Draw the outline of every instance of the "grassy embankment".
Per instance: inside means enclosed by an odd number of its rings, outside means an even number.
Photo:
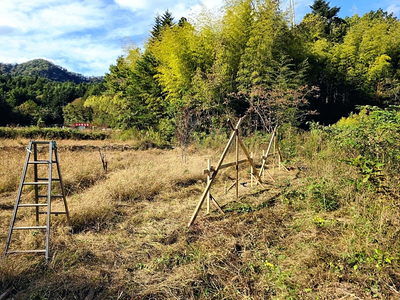
[[[389,161],[381,172],[377,165],[367,179],[353,161],[352,166],[339,160],[357,157],[359,151],[349,147],[339,147],[318,129],[299,134],[287,131],[280,142],[281,149],[292,171],[269,170],[277,180],[273,183],[266,177],[265,187],[241,188],[239,200],[235,201],[233,189],[224,196],[224,186],[234,175],[234,168],[223,170],[212,188],[213,194],[225,211],[225,217],[212,207],[212,212],[207,217],[204,206],[194,225],[187,229],[187,224],[205,186],[205,176],[201,174],[209,157],[216,164],[224,146],[210,148],[190,147],[186,163],[182,161],[179,150],[127,150],[108,141],[59,141],[59,155],[71,216],[73,233],[66,227],[64,216],[54,217],[51,240],[52,261],[46,267],[43,256],[11,256],[0,265],[0,292],[11,284],[14,288],[13,299],[84,299],[92,294],[97,299],[397,299],[400,295],[398,177]],[[0,140],[0,245],[4,245],[24,161],[27,140]],[[41,234],[20,233],[14,244],[24,247],[35,246]],[[266,148],[268,139],[247,142],[259,165],[261,150]],[[97,149],[82,144],[103,147],[108,161],[108,173],[104,174]],[[27,224],[34,219],[33,211],[22,213],[20,223]],[[241,167],[241,182],[248,178],[249,168]],[[231,151],[226,161],[233,161],[234,155]],[[60,207],[61,203],[55,202],[54,207]],[[77,144],[83,147],[70,147]]]

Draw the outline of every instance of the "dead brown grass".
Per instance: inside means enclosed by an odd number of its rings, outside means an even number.
[[[138,151],[109,148],[105,150],[109,165],[109,173],[103,172],[98,152],[86,146],[79,150],[60,147],[59,151],[63,178],[69,190],[68,202],[71,213],[72,229],[67,228],[64,216],[54,218],[51,246],[52,259],[47,267],[42,256],[11,256],[0,265],[0,287],[14,286],[13,299],[83,299],[92,293],[96,299],[318,299],[397,299],[400,283],[398,260],[399,213],[395,195],[373,193],[367,190],[356,191],[352,182],[356,177],[355,171],[336,161],[338,156],[345,155],[319,145],[311,137],[303,136],[299,155],[289,163],[296,168],[290,172],[275,170],[273,175],[277,182],[268,182],[263,189],[259,187],[241,187],[239,200],[234,199],[234,189],[224,194],[225,180],[228,186],[234,176],[233,168],[221,172],[212,193],[227,214],[223,217],[213,206],[211,215],[205,215],[205,203],[193,227],[186,227],[205,185],[205,176],[201,174],[209,157],[215,165],[221,153],[189,148],[187,162],[182,162],[180,150],[156,150]],[[0,194],[1,215],[0,222],[1,231],[0,240],[4,245],[18,183]],[[9,162],[18,179],[25,151],[0,150],[0,155],[7,153]],[[15,238],[16,246],[33,247],[40,236],[27,233]],[[249,168],[242,167],[240,173],[241,182],[249,179]],[[21,222],[32,222],[34,214],[27,212],[21,216]],[[332,209],[326,209],[327,200],[338,204]],[[54,202],[54,208],[62,207],[62,202]],[[226,161],[234,159],[231,152]]]

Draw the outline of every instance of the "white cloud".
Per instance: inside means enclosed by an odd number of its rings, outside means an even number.
[[[115,0],[115,3],[121,6],[122,7],[131,9],[134,11],[138,10],[139,9],[145,9],[151,1],[147,1],[127,0]]]
[[[164,13],[167,9],[171,12],[176,19],[180,19],[182,17],[188,17],[189,15],[198,13],[203,5],[209,9],[217,9],[223,6],[223,0],[188,0],[184,1],[168,0],[150,0],[146,1],[128,0],[115,0],[115,2],[122,7],[128,8],[134,12],[144,13],[153,20],[154,16],[158,13],[160,14]]]
[[[110,64],[115,63],[116,59],[121,53],[121,49],[118,35],[129,35],[136,31],[128,29],[130,25],[118,24],[119,20],[115,5],[108,5],[102,0],[79,1],[73,0],[16,0],[14,1],[7,1],[0,11],[0,58],[0,62],[11,63],[20,63],[40,57],[44,57],[72,71],[82,73],[86,75],[102,75],[107,71]]]
[[[57,34],[74,31],[74,30],[82,28],[94,28],[101,25],[106,17],[106,12],[101,7],[98,2],[73,2],[65,4],[65,2],[61,2],[57,3],[53,0],[53,5],[41,6],[31,6],[31,10],[20,10],[17,8],[10,6],[0,11],[0,25],[6,25],[15,28],[17,28],[23,32],[27,32],[37,30],[42,30],[52,34],[52,33]]]
[[[395,16],[400,17],[400,4],[394,4],[390,5],[386,10],[388,13],[393,13]]]
[[[177,22],[183,16],[190,19],[201,11],[203,3],[208,9],[214,9],[222,6],[223,0],[187,0],[183,1],[161,0],[22,0],[3,0],[1,4],[0,17],[0,62],[11,63],[20,63],[40,57],[46,58],[72,71],[88,75],[102,75],[108,71],[109,65],[115,63],[118,56],[123,54],[124,41],[130,39],[140,46],[144,43],[152,27],[156,13],[162,14],[169,8]]]

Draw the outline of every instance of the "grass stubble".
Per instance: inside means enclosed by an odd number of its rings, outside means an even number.
[[[11,299],[84,299],[91,294],[96,299],[398,299],[400,286],[399,257],[399,219],[398,194],[394,188],[398,182],[394,176],[387,176],[385,191],[357,190],[354,183],[357,178],[357,172],[345,164],[338,163],[338,159],[350,155],[316,142],[314,137],[305,134],[296,142],[296,153],[286,165],[294,167],[294,171],[270,170],[277,182],[266,179],[265,187],[240,187],[240,198],[235,200],[233,189],[224,195],[224,186],[229,186],[234,175],[234,168],[221,170],[211,191],[225,212],[224,217],[212,206],[211,214],[205,215],[205,203],[193,226],[188,229],[187,224],[205,187],[205,176],[201,174],[209,157],[215,165],[222,150],[188,149],[186,161],[182,161],[180,150],[160,150],[152,149],[144,151],[125,150],[124,146],[105,147],[104,142],[82,142],[76,147],[76,141],[65,141],[58,143],[61,168],[73,228],[67,227],[64,216],[53,217],[51,241],[52,260],[46,265],[43,257],[30,255],[10,256],[0,266],[0,287],[2,291],[12,284],[14,288]],[[3,141],[0,150],[0,227],[0,243],[4,246],[26,152],[22,146],[25,141]],[[41,235],[29,232],[13,236],[14,245],[27,248],[40,245]],[[102,147],[108,161],[108,172],[104,174],[97,147]],[[23,211],[19,220],[23,224],[29,224],[34,218],[33,211]],[[241,181],[249,180],[249,168],[242,166],[240,172]],[[53,210],[62,209],[62,202],[53,202]],[[234,161],[234,153],[230,153],[226,161]],[[32,197],[32,191],[27,191],[27,198]]]

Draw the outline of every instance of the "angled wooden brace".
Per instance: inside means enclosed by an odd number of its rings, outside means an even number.
[[[220,167],[232,143],[236,136],[236,129],[238,129],[242,120],[242,118],[240,118],[236,126],[236,127],[232,133],[228,142],[222,154],[217,166],[210,179],[204,191],[198,204],[195,209],[190,221],[189,220],[188,227],[192,225],[198,214],[199,210],[201,207],[203,203],[206,198],[215,178],[218,173]]]

